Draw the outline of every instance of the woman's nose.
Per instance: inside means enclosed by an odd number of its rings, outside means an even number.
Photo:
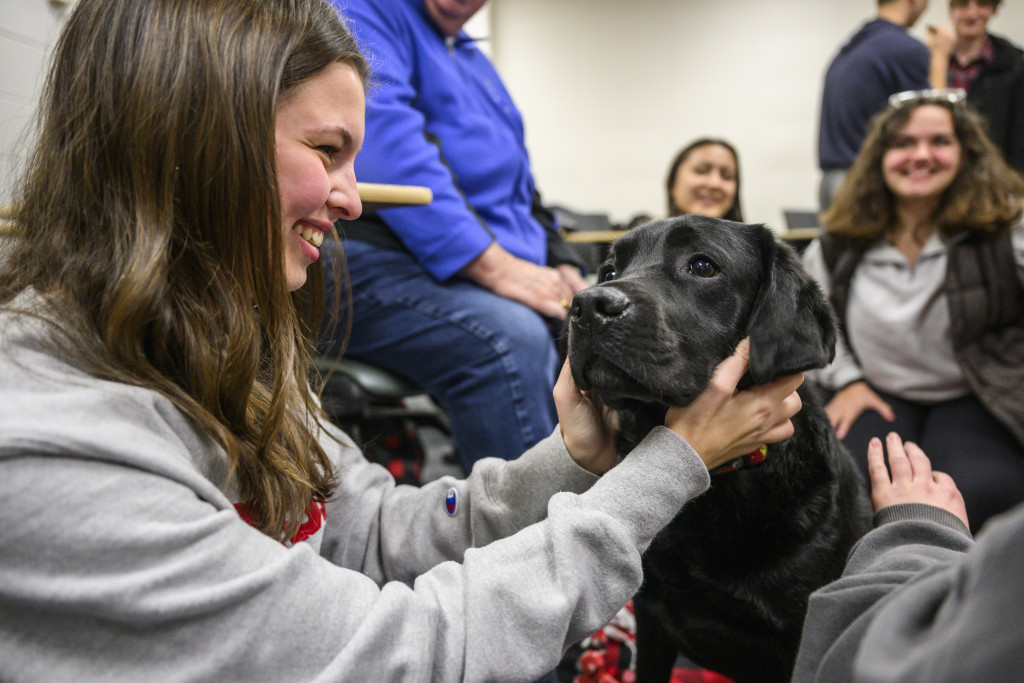
[[[327,202],[332,220],[353,220],[359,217],[362,211],[362,205],[354,172],[350,169],[340,169],[331,175],[331,187]]]
[[[720,173],[710,173],[709,176],[709,184],[716,188],[724,187],[727,181]]]
[[[934,150],[929,143],[923,141],[913,147],[912,154],[912,158],[916,160],[923,159],[930,159]]]

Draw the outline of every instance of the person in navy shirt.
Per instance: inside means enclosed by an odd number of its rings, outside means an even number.
[[[818,201],[823,211],[830,205],[833,196],[858,154],[872,117],[885,108],[889,96],[898,92],[928,88],[931,57],[928,46],[909,35],[908,29],[914,25],[927,8],[928,0],[879,0],[876,17],[862,26],[839,51],[826,71],[822,97],[818,152],[822,175]]]

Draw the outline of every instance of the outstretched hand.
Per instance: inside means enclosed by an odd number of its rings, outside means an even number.
[[[574,382],[568,359],[563,365],[553,393],[563,441],[569,453],[580,466],[594,474],[603,475],[616,461],[615,435],[618,430],[618,413],[605,406],[596,395],[582,392]]]
[[[888,506],[906,503],[923,503],[944,509],[955,515],[969,527],[964,501],[953,479],[945,473],[932,470],[930,461],[924,452],[913,442],[904,443],[896,433],[889,433],[886,438],[889,465],[887,469],[881,439],[871,438],[868,448],[868,467],[872,490],[872,504],[876,511]]]
[[[688,407],[671,407],[666,417],[666,426],[676,432],[692,446],[709,469],[757,449],[763,444],[777,442],[792,436],[794,429],[791,419],[802,407],[802,401],[796,391],[803,381],[803,373],[785,377],[768,384],[737,392],[736,386],[749,367],[749,339],[743,339],[736,348],[733,354],[721,362],[714,371],[709,385]]]

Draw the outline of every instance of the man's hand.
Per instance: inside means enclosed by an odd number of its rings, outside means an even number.
[[[955,515],[969,528],[964,501],[953,479],[945,473],[933,471],[928,456],[915,444],[908,441],[905,445],[897,434],[889,433],[886,438],[889,466],[886,467],[882,444],[879,438],[872,438],[868,447],[868,467],[872,490],[872,504],[876,511],[888,506],[906,503],[923,503],[944,509]]]
[[[542,315],[553,318],[564,319],[575,291],[565,280],[557,269],[541,266],[516,257],[494,242],[461,270],[463,274],[476,283],[494,293],[524,304]]]
[[[570,264],[560,264],[554,267],[559,273],[565,282],[572,290],[574,294],[589,286],[578,268]]]

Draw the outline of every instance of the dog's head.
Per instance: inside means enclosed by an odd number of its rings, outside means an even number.
[[[569,312],[568,351],[575,382],[582,390],[595,390],[609,406],[622,409],[642,404],[686,405],[707,386],[715,366],[731,352],[743,337],[750,336],[750,381],[760,385],[782,376],[827,365],[833,357],[836,334],[833,314],[819,286],[806,275],[793,249],[776,241],[768,228],[690,215],[656,222],[634,229],[615,242],[598,274],[598,284],[576,294]]]

